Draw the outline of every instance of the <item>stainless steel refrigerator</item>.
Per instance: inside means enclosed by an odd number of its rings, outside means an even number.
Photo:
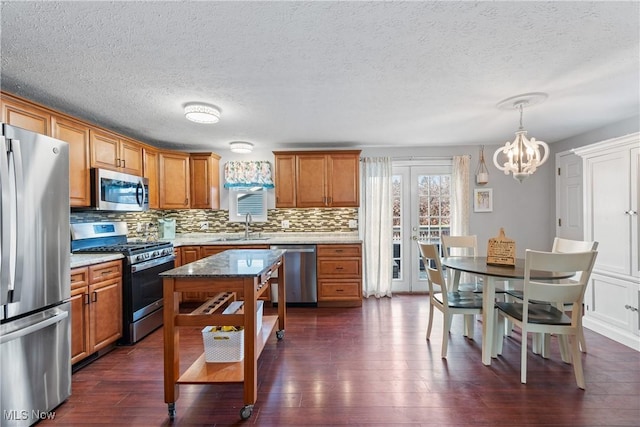
[[[69,152],[67,143],[2,123],[2,134],[0,141],[0,243],[0,371],[2,378],[0,382],[0,426],[28,426],[45,417],[52,417],[56,407],[68,397],[71,391],[70,338],[70,242],[69,219]]]

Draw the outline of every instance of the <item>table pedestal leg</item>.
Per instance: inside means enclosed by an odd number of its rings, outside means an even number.
[[[484,276],[483,303],[483,328],[482,351],[482,363],[487,366],[491,365],[491,359],[494,354],[494,342],[495,326],[494,317],[495,295],[495,279],[490,276]]]

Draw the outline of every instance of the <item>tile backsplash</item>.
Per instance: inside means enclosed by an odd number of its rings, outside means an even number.
[[[123,221],[127,223],[130,238],[146,238],[157,233],[157,225],[158,219],[176,219],[176,233],[238,233],[244,231],[244,223],[233,223],[228,221],[228,210],[206,210],[192,209],[190,210],[151,210],[144,212],[71,212],[71,222]],[[267,222],[251,223],[251,232],[352,232],[355,230],[349,227],[349,221],[358,219],[358,208],[317,209],[269,209]],[[283,220],[289,221],[289,228],[284,229],[280,226]],[[208,223],[208,229],[200,229],[203,222]],[[137,231],[139,224],[142,231]]]

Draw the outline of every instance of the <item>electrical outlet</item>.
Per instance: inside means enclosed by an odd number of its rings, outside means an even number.
[[[352,229],[358,228],[358,221],[356,220],[349,220],[348,224],[349,228],[353,228]]]
[[[209,225],[208,221],[201,221],[203,222],[199,222],[199,226],[200,230],[207,230],[209,229]]]
[[[282,220],[281,223],[281,227],[284,229],[288,229],[290,226],[289,220]]]
[[[136,226],[136,231],[138,232],[142,232],[143,228],[143,227],[142,223],[138,222]]]

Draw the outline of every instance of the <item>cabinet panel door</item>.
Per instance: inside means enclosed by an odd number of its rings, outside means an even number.
[[[201,258],[200,246],[186,246],[181,248],[181,260],[182,266],[196,261]]]
[[[156,151],[145,148],[144,151],[144,177],[148,178],[148,190],[149,208],[154,209],[159,209],[159,177],[158,162],[159,164],[158,154]]]
[[[328,168],[327,182],[329,202],[329,206],[340,207],[359,207],[359,156],[352,154],[333,154],[328,157]]]
[[[327,160],[325,155],[317,154],[319,155],[297,155],[297,162],[296,193],[297,207],[323,207],[327,206],[328,200],[326,192]]]
[[[90,134],[90,143],[91,167],[102,168],[118,171],[118,159],[119,139],[115,135],[102,132],[91,129]]]
[[[296,207],[296,155],[276,155],[275,160],[275,183],[276,205],[277,208],[291,208]]]
[[[87,357],[90,353],[89,340],[90,340],[89,317],[89,307],[86,303],[88,299],[88,289],[86,286],[71,291],[70,305],[71,317],[71,363],[73,364]]]
[[[189,164],[189,156],[176,153],[170,153],[162,152],[160,155],[160,209],[182,209],[189,208],[190,187]]]
[[[211,153],[203,155],[191,154],[190,159],[190,172],[191,200],[190,207],[197,209],[219,209],[219,157]]]
[[[636,214],[630,214],[631,220],[631,239],[633,257],[631,261],[631,274],[636,277],[640,277],[640,191],[640,148],[633,148],[631,151],[631,191],[630,210]]]
[[[132,141],[121,139],[119,147],[119,165],[122,172],[139,176],[142,176],[143,172],[143,150],[142,146]]]
[[[52,116],[52,136],[69,144],[70,182],[70,205],[78,207],[90,206],[91,201],[90,176],[89,139],[89,127],[78,122],[55,116]]]
[[[122,290],[121,279],[117,278],[89,286],[90,295],[92,336],[93,348],[96,351],[114,342],[122,336]]]
[[[2,114],[3,122],[15,126],[41,134],[46,135],[51,135],[50,130],[50,123],[51,117],[49,113],[36,107],[19,102],[12,99],[6,99],[3,95],[2,104]]]
[[[621,274],[630,274],[630,256],[631,250],[629,234],[631,217],[625,213],[629,208],[630,180],[628,180],[630,164],[628,150],[607,154],[589,159],[588,165],[589,187],[587,194],[589,214],[592,219],[590,225],[591,229],[587,231],[587,239],[599,242],[595,270],[604,270]],[[626,235],[628,238],[619,238]]]

